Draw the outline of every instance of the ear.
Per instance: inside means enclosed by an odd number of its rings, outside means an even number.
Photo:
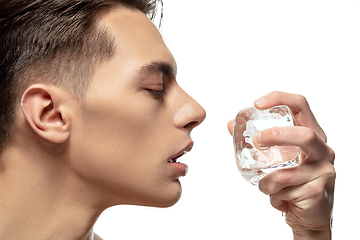
[[[70,135],[70,119],[66,110],[63,99],[66,95],[63,94],[63,90],[53,85],[35,84],[27,88],[22,97],[21,102],[21,107],[24,115],[28,123],[35,133],[44,139],[57,144],[63,143],[67,141]]]

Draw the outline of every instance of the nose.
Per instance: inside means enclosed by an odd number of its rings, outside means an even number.
[[[191,131],[194,128],[201,124],[204,120],[206,116],[206,113],[203,107],[198,103],[182,89],[180,89],[180,95],[179,93],[176,103],[177,101],[178,108],[177,106],[177,111],[174,118],[174,125],[178,128],[187,129]]]

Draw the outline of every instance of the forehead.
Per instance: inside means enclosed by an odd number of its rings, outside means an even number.
[[[150,19],[145,14],[138,10],[124,7],[118,7],[101,16],[100,22],[103,23],[110,33],[114,37],[116,49],[116,54],[128,63],[132,62],[135,65],[140,64],[140,65],[152,62],[167,62],[172,65],[175,65],[175,61],[171,53],[166,46],[159,31]]]

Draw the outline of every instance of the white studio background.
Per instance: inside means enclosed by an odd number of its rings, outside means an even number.
[[[194,149],[180,160],[189,166],[188,176],[181,179],[183,190],[182,198],[175,206],[165,209],[129,206],[116,206],[104,212],[95,227],[95,231],[106,240],[131,239],[267,239],[287,240],[292,238],[292,233],[279,212],[271,207],[268,197],[244,180],[236,169],[231,138],[227,131],[227,123],[240,109],[251,106],[254,100],[269,92],[277,90],[305,95],[318,121],[328,135],[328,143],[336,152],[337,181],[336,186],[333,229],[333,239],[343,239],[344,233],[348,236],[358,236],[357,218],[360,214],[358,202],[360,158],[359,153],[359,115],[360,43],[360,4],[358,0],[196,0],[189,1],[164,0],[164,15],[162,31],[166,43],[176,58],[178,65],[178,83],[207,110],[207,118],[202,125],[193,131],[192,137],[195,142]]]

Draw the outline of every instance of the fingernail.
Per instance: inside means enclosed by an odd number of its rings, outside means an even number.
[[[261,132],[259,132],[255,134],[253,138],[253,141],[256,146],[260,146],[261,138]]]
[[[261,142],[262,133],[260,132],[256,133],[253,137],[253,142],[256,148],[260,150],[265,150],[271,148],[268,146],[264,146]]]
[[[263,106],[265,103],[267,99],[264,97],[266,96],[262,97],[256,100],[255,103],[255,104],[259,106]]]

